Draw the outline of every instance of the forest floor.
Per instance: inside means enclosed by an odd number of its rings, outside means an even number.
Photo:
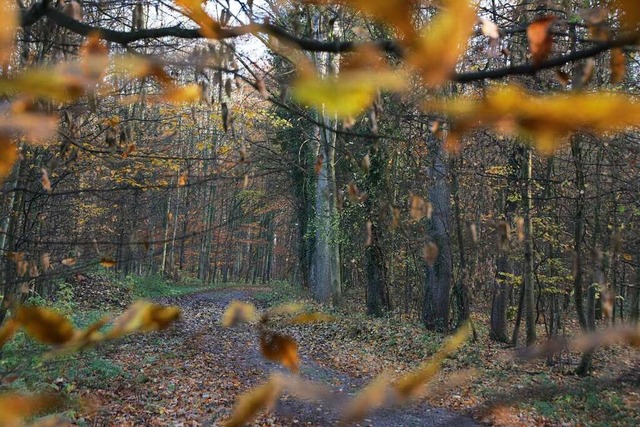
[[[261,356],[255,330],[249,324],[226,329],[219,324],[226,306],[233,300],[256,302],[255,297],[266,290],[262,288],[233,288],[198,293],[176,298],[163,298],[161,303],[179,305],[183,311],[182,320],[169,332],[133,338],[114,348],[109,357],[115,363],[123,367],[123,372],[106,386],[86,394],[98,409],[84,420],[91,425],[146,425],[150,426],[183,425],[217,425],[230,416],[235,398],[242,393],[267,380],[271,372],[285,372],[277,365],[267,361]],[[272,409],[260,415],[253,425],[308,425],[321,426],[338,425],[340,421],[339,405],[364,386],[369,378],[360,371],[337,370],[327,350],[334,344],[319,342],[312,334],[313,328],[295,327],[287,331],[298,340],[301,363],[301,377],[330,387],[333,393],[332,404],[298,400],[285,394]],[[422,403],[410,406],[378,409],[359,425],[392,426],[477,426],[469,417]]]
[[[80,277],[73,286],[92,295],[66,308],[77,325],[89,324],[106,313],[117,314],[134,299],[143,297],[182,307],[182,319],[167,331],[134,336],[60,359],[46,359],[39,356],[44,349],[21,335],[6,345],[0,363],[0,390],[57,390],[70,398],[72,408],[65,413],[79,426],[134,425],[181,426],[218,425],[231,414],[238,396],[263,382],[274,372],[284,372],[284,368],[261,357],[256,329],[246,324],[224,329],[219,322],[227,305],[233,300],[249,301],[263,308],[293,300],[301,301],[311,309],[329,312],[335,319],[331,322],[302,325],[275,325],[278,331],[294,337],[298,343],[301,362],[301,377],[330,387],[335,398],[325,404],[301,401],[285,393],[272,410],[261,413],[252,425],[337,425],[342,404],[380,373],[387,372],[398,375],[412,370],[431,357],[442,345],[444,336],[426,332],[419,324],[398,316],[380,319],[366,318],[355,299],[340,309],[330,309],[313,303],[283,284],[270,287],[234,287],[210,289],[153,281],[138,288],[109,285],[110,278]],[[446,361],[424,397],[411,405],[379,409],[358,425],[383,426],[487,425],[518,426],[541,425],[584,425],[617,426],[640,425],[640,352],[623,346],[599,349],[595,355],[593,376],[583,379],[573,374],[579,359],[578,354],[562,353],[554,366],[546,366],[546,360],[523,362],[513,357],[514,349],[489,341],[485,327],[488,319],[474,318],[479,340],[467,344]],[[64,311],[64,301],[55,303]]]

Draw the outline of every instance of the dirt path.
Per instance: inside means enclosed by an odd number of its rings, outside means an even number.
[[[112,381],[107,389],[99,389],[89,395],[98,396],[99,411],[86,419],[94,425],[166,425],[184,426],[219,425],[231,412],[236,396],[267,379],[272,372],[282,372],[282,368],[265,360],[260,354],[254,330],[248,326],[222,328],[218,322],[225,308],[232,300],[252,301],[252,297],[259,289],[228,289],[191,295],[162,302],[180,305],[184,312],[183,320],[172,331],[130,340],[112,350],[111,358],[124,369],[123,374]],[[358,425],[377,426],[476,426],[471,419],[423,403],[405,407],[380,409]],[[339,410],[333,405],[326,407],[319,403],[302,401],[284,395],[272,411],[262,415],[253,425],[304,425],[329,426],[338,424]],[[332,369],[316,354],[311,354],[300,345],[301,377],[331,386],[334,402],[344,402],[367,382],[366,378],[358,378]]]

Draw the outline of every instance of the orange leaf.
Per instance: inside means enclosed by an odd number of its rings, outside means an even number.
[[[616,84],[621,83],[625,76],[625,67],[626,59],[623,50],[619,48],[611,49],[611,60],[610,64],[611,72],[611,83]]]
[[[17,148],[8,138],[4,137],[0,137],[0,181],[9,175],[18,156]]]
[[[47,170],[43,168],[42,170],[42,174],[41,181],[43,189],[48,193],[51,193],[52,191],[51,183],[49,177],[48,172]]]
[[[263,333],[260,338],[261,350],[264,357],[269,360],[280,363],[284,366],[288,368],[293,372],[298,372],[299,368],[298,346],[295,340],[289,336],[273,333]]]
[[[469,38],[473,31],[473,27],[477,20],[475,9],[468,0],[447,0],[443,2],[443,8],[435,17],[422,31],[420,38],[416,40],[414,50],[408,58],[408,62],[420,73],[425,83],[432,86],[440,85],[454,73],[456,64],[460,56],[466,51]],[[392,5],[396,2],[384,2]]]
[[[550,27],[556,17],[550,16],[539,19],[530,24],[527,28],[527,35],[534,65],[539,65],[544,62],[551,52],[553,41],[550,31]]]
[[[116,260],[112,259],[114,258],[103,257],[100,261],[100,263],[103,267],[108,268],[110,268],[116,266],[117,264]]]
[[[621,11],[620,18],[626,30],[636,30],[640,24],[640,3],[636,0],[613,0],[613,6]]]
[[[46,344],[62,344],[72,339],[75,333],[75,329],[68,319],[52,310],[43,307],[29,306],[20,306],[16,312],[15,319],[25,330],[30,336],[37,340]]]
[[[61,261],[62,266],[63,265],[69,267],[75,265],[77,260],[74,258],[66,258]]]
[[[175,0],[175,3],[180,7],[184,14],[195,22],[200,26],[200,33],[205,37],[215,39],[219,38],[219,33],[221,29],[221,25],[207,14],[203,7],[203,0]]]
[[[48,409],[52,408],[60,404],[60,400],[51,396],[46,395],[30,396],[12,393],[13,394],[4,394],[0,395],[0,426],[15,426],[22,425],[21,421],[26,417],[42,411]]]
[[[0,0],[0,9],[3,13],[2,20],[2,25],[0,25],[0,65],[4,65],[9,62],[14,46],[16,32],[20,24],[19,19],[18,10],[16,7],[16,2],[8,0]]]

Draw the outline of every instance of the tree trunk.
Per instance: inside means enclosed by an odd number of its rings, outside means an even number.
[[[524,275],[523,280],[525,304],[526,338],[526,342],[527,346],[535,344],[536,339],[535,293],[534,291],[533,270],[533,263],[532,220],[531,216],[532,206],[532,152],[531,148],[527,148],[525,152],[525,158],[523,163],[525,174],[525,193],[523,199],[525,204],[524,215]]]
[[[429,199],[432,204],[433,212],[429,229],[430,236],[438,248],[438,255],[433,265],[425,264],[425,287],[423,311],[423,321],[426,328],[430,330],[446,331],[449,327],[449,298],[452,274],[451,244],[449,230],[451,213],[450,206],[450,187],[446,160],[442,142],[439,138],[430,137],[429,146],[429,156],[430,168],[429,172],[430,182]]]

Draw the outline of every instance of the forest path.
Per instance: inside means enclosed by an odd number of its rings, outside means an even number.
[[[182,320],[171,331],[129,340],[112,350],[111,358],[124,369],[125,373],[113,381],[108,388],[97,391],[100,411],[89,418],[97,425],[170,425],[181,426],[218,425],[230,415],[236,396],[267,380],[271,373],[285,371],[278,365],[267,361],[261,356],[255,329],[246,324],[227,329],[220,326],[220,319],[227,305],[234,300],[255,302],[254,295],[265,289],[255,288],[235,288],[203,292],[176,298],[164,298],[160,302],[180,306],[183,310]],[[370,380],[332,369],[322,355],[305,347],[304,342],[314,338],[302,336],[304,329],[300,329],[294,336],[300,343],[301,377],[331,387],[333,405],[327,406],[317,402],[303,401],[287,395],[281,397],[273,410],[262,414],[253,425],[301,425],[330,426],[339,424],[339,406]],[[358,425],[371,426],[476,426],[470,418],[422,403],[417,403],[410,406],[383,408],[372,413]]]

